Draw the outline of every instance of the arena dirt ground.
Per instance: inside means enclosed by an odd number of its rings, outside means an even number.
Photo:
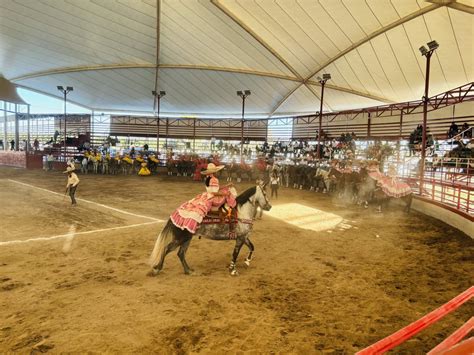
[[[183,354],[192,353],[240,353],[351,354],[399,329],[446,302],[473,284],[474,242],[469,237],[439,221],[414,212],[407,215],[394,206],[380,215],[357,207],[347,207],[323,194],[281,188],[279,199],[272,201],[273,206],[295,203],[338,215],[345,221],[339,226],[317,232],[300,228],[268,215],[255,223],[252,239],[257,249],[250,268],[244,268],[243,261],[247,251],[243,248],[238,266],[241,276],[231,277],[226,270],[234,243],[194,239],[188,251],[188,261],[196,271],[192,276],[185,276],[176,255],[167,257],[164,272],[155,278],[147,277],[147,261],[162,223],[81,201],[75,209],[61,196],[13,182],[18,181],[64,194],[65,175],[0,167],[0,352],[90,352]],[[137,214],[165,220],[173,209],[202,190],[202,185],[180,177],[94,176],[83,176],[77,192],[78,197]],[[472,301],[396,349],[395,354],[421,354],[432,348],[472,316],[474,308]],[[66,234],[75,230],[78,235],[38,241],[3,243]],[[126,226],[140,223],[135,227],[88,233],[82,232]],[[250,185],[236,184],[239,191]]]

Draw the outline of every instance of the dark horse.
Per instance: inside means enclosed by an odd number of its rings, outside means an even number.
[[[228,234],[229,228],[227,224],[202,224],[194,235],[186,230],[182,230],[174,225],[169,219],[167,223],[161,232],[156,241],[150,260],[152,268],[148,275],[153,276],[157,275],[162,269],[166,255],[179,247],[178,256],[184,269],[184,274],[189,274],[193,271],[187,263],[185,256],[190,243],[193,236],[201,236],[208,239],[219,240],[229,240]],[[237,223],[235,227],[235,237],[236,241],[231,262],[229,268],[231,275],[237,275],[236,262],[240,251],[244,243],[249,248],[250,252],[245,261],[245,265],[249,266],[254,249],[253,243],[249,240],[249,235],[252,229],[253,221],[256,211],[257,205],[261,206],[264,210],[269,211],[271,208],[265,193],[264,187],[259,185],[248,189],[236,198],[238,215]]]

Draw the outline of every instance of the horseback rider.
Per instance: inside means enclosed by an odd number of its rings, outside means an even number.
[[[226,203],[229,209],[228,217],[236,205],[236,193],[232,183],[221,188],[218,180],[215,174],[224,168],[224,165],[217,166],[213,163],[209,163],[206,170],[200,173],[206,176],[205,182],[206,188],[206,192],[200,194],[191,200],[187,201],[175,210],[171,216],[171,220],[175,226],[183,230],[185,229],[194,234],[205,216],[214,208],[218,208],[222,206]]]

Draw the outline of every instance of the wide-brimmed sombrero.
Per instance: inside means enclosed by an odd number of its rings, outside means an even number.
[[[207,166],[207,169],[201,172],[201,174],[206,175],[212,174],[217,172],[223,169],[226,166],[222,165],[216,166],[215,164],[211,163],[210,162]]]

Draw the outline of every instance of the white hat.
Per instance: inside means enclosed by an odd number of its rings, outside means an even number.
[[[207,169],[201,172],[201,174],[205,175],[209,175],[217,172],[223,169],[226,166],[222,165],[216,166],[215,164],[211,163],[210,162],[207,166]]]

